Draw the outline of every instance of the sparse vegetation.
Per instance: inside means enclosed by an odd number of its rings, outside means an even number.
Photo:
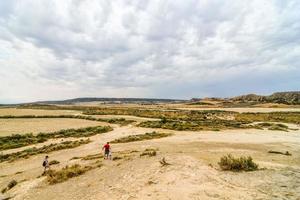
[[[233,157],[231,154],[228,154],[228,155],[221,157],[220,162],[218,163],[222,170],[239,171],[253,171],[258,169],[258,164],[254,163],[252,157],[249,156],[247,157],[242,156],[238,158]]]
[[[83,137],[87,137],[107,132],[114,130],[109,126],[98,126],[94,127],[90,127],[75,129],[69,129],[48,133],[40,133],[36,135],[30,134],[25,134],[23,135],[17,134],[10,136],[0,137],[0,150],[4,150],[8,149],[17,148],[33,144],[42,143],[48,140],[49,139],[57,138],[61,138],[76,137],[74,138]]]
[[[154,139],[160,138],[167,137],[173,134],[169,133],[163,133],[155,132],[154,130],[154,132],[142,134],[136,135],[132,135],[124,137],[111,141],[111,143],[125,143],[138,141]]]
[[[61,163],[59,161],[55,160],[51,160],[49,163],[49,165],[55,165]]]
[[[300,124],[300,112],[272,112],[268,113],[236,113],[235,116],[235,120],[240,121],[251,123],[252,122],[257,122],[261,121],[268,122],[282,122],[289,123]]]
[[[92,169],[94,168],[90,166],[83,166],[76,164],[74,165],[65,167],[60,170],[57,171],[53,170],[49,170],[47,173],[47,180],[49,184],[54,184],[63,182],[69,179],[74,177],[79,176]]]
[[[12,188],[17,185],[17,181],[15,180],[13,180],[9,182],[7,186],[8,187],[3,188],[1,192],[4,193],[11,189]]]
[[[284,131],[288,132],[289,128],[287,125],[281,124],[262,122],[264,123],[259,123],[255,126],[261,128],[261,129],[266,128],[268,128],[268,130],[273,130]]]
[[[78,159],[85,160],[91,160],[103,158],[103,155],[101,154],[91,154],[93,155],[89,155],[81,157],[74,157],[70,159],[72,160]]]
[[[90,116],[80,115],[21,115],[17,116],[11,115],[3,115],[5,116],[0,116],[0,119],[25,119],[40,118],[44,119],[45,118],[61,118],[76,119],[80,119],[94,121],[105,122],[115,124],[126,125],[135,122],[134,120],[127,120],[124,118],[110,118],[112,119],[95,118]]]
[[[16,153],[4,154],[0,154],[0,163],[6,161],[13,161],[22,158],[28,158],[31,156],[44,153],[48,153],[54,151],[73,148],[77,147],[81,145],[89,143],[91,141],[88,139],[84,140],[80,139],[82,140],[71,141],[67,141],[60,143],[46,145],[40,148],[36,148],[36,147],[26,149],[22,151],[14,152]]]
[[[139,155],[141,156],[139,157],[146,156],[152,157],[157,155],[157,153],[156,149],[147,149]]]
[[[112,160],[119,160],[123,158],[119,156],[115,156],[115,158],[114,156]]]
[[[197,121],[177,121],[173,120],[163,121],[148,121],[140,123],[138,126],[142,127],[153,128],[160,128],[173,130],[184,131],[184,130],[195,131],[205,130],[216,131],[223,129],[235,129],[252,128],[252,126],[247,125],[247,123],[240,122],[232,120],[215,120],[205,119],[207,120]]]
[[[300,112],[281,112],[259,113],[241,113],[229,111],[211,110],[204,110],[200,111],[190,110],[158,110],[152,109],[126,108],[111,108],[95,107],[73,106],[65,106],[43,105],[28,105],[24,108],[48,109],[53,110],[60,110],[64,109],[69,110],[79,110],[83,112],[83,114],[90,115],[131,115],[141,117],[155,118],[171,120],[194,121],[200,121],[209,119],[212,120],[225,119],[225,121],[231,121],[226,119],[226,117],[232,117],[236,122],[244,124],[255,122],[259,122],[263,121],[268,122],[282,122],[300,124]]]
[[[269,152],[268,150],[268,153],[275,154],[279,154],[289,156],[293,155],[292,154],[288,152],[290,151],[282,152],[278,151],[274,151],[270,150]]]

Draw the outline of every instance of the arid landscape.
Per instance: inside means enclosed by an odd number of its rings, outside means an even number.
[[[300,0],[111,0],[0,0],[0,200],[300,200]]]
[[[0,199],[92,199],[114,199],[118,200],[149,199],[234,199],[279,199],[300,200],[300,108],[295,105],[284,105],[276,104],[261,106],[238,107],[232,108],[216,106],[192,105],[188,102],[158,103],[146,105],[138,103],[105,104],[94,102],[68,105],[58,104],[27,104],[10,107],[1,107],[0,112],[0,187],[2,191]],[[106,142],[111,142],[112,160],[104,160],[102,147]],[[50,170],[43,174],[42,162],[46,154],[49,156]]]

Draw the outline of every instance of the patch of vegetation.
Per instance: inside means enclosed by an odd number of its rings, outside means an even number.
[[[89,155],[82,157],[80,157],[80,159],[85,160],[91,160],[103,158],[103,155],[101,154],[92,154],[94,155]]]
[[[109,123],[118,124],[122,126],[125,126],[134,122],[137,122],[133,120],[127,120],[124,118],[113,118],[109,119],[100,119]]]
[[[55,160],[51,160],[49,163],[49,165],[55,165],[61,163],[59,161]]]
[[[235,119],[239,121],[242,121],[250,123],[253,122],[265,121],[266,122],[280,122],[289,123],[300,124],[300,112],[272,112],[268,113],[236,113],[235,115]]]
[[[258,164],[256,164],[250,156],[246,157],[242,156],[238,158],[233,157],[231,154],[228,154],[228,155],[221,157],[220,162],[218,163],[222,170],[239,171],[253,171],[258,169]]]
[[[78,115],[24,115],[18,116],[10,115],[6,115],[4,116],[0,116],[0,119],[8,119],[17,118],[22,119],[43,118],[59,118],[78,119],[94,121],[97,121],[110,123],[114,124],[127,125],[136,121],[132,120],[127,120],[124,118],[113,118],[109,119],[95,118],[90,116]]]
[[[227,111],[213,110],[193,111],[195,110],[159,110],[149,109],[127,108],[101,108],[97,107],[99,108],[87,109],[83,112],[83,113],[87,115],[131,115],[141,117],[153,118],[157,118],[161,119],[165,118],[169,120],[202,120],[210,118],[210,119],[214,119],[221,118],[227,116],[232,115],[236,112]]]
[[[268,150],[268,153],[277,154],[286,155],[287,156],[291,156],[292,154],[287,151],[286,152],[274,151],[270,150],[269,152]]]
[[[268,128],[268,130],[273,130],[284,131],[288,132],[289,128],[288,126],[283,124],[269,123],[263,122],[265,123],[259,123],[255,126],[257,126],[262,129],[263,128]]]
[[[33,144],[42,143],[48,140],[48,139],[61,138],[76,137],[74,138],[85,137],[89,137],[94,135],[103,133],[108,132],[114,130],[109,126],[96,126],[94,127],[90,127],[75,129],[69,129],[48,133],[40,133],[36,135],[30,134],[15,134],[10,136],[0,137],[0,150],[3,150],[17,148],[30,145]]]
[[[6,188],[5,186],[4,190],[3,188],[1,192],[4,193],[11,189],[12,188],[17,185],[17,181],[15,180],[13,180],[9,182],[7,186]]]
[[[142,134],[136,135],[132,135],[124,137],[111,141],[111,143],[125,143],[138,141],[154,139],[166,137],[173,135],[170,133],[163,133],[155,132],[154,130],[154,132]]]
[[[47,180],[49,184],[55,184],[60,183],[66,181],[71,178],[79,176],[92,169],[94,168],[90,166],[84,166],[84,167],[78,164],[76,164],[74,165],[65,167],[60,170],[57,171],[53,170],[49,170],[47,173]]]
[[[74,148],[84,144],[86,144],[90,142],[90,139],[83,140],[81,139],[82,140],[71,141],[67,141],[60,143],[46,145],[40,148],[36,148],[36,147],[26,149],[22,151],[12,153],[8,154],[0,154],[0,163],[6,161],[13,161],[22,158],[28,158],[31,156],[39,154],[47,153],[60,150]]]
[[[197,121],[178,121],[172,120],[162,121],[164,120],[158,121],[151,121],[141,122],[138,126],[142,127],[153,128],[158,128],[174,130],[183,131],[198,131],[202,130],[211,131],[217,131],[225,129],[237,129],[252,128],[252,126],[247,125],[247,123],[231,120],[224,120],[218,119],[220,120],[215,120],[205,119],[207,120]]]
[[[145,156],[152,157],[157,155],[157,153],[156,149],[146,149],[145,151],[140,154],[140,158],[141,157]]]
[[[202,102],[201,101],[197,102],[188,103],[185,105],[215,105],[212,103],[206,102]]]
[[[258,126],[250,125],[251,123],[264,121],[265,122],[280,122],[300,124],[300,112],[281,112],[259,113],[241,113],[229,111],[211,110],[204,110],[200,111],[190,110],[178,110],[172,109],[162,110],[151,109],[115,107],[111,108],[95,107],[73,106],[43,106],[47,109],[54,109],[81,110],[84,114],[91,115],[129,115],[141,117],[155,118],[162,119],[161,121],[144,122],[139,125],[145,127],[162,128],[176,130],[192,130],[190,131],[209,130],[236,129],[239,128],[262,128]],[[37,108],[41,109],[43,107],[34,105],[32,108]],[[281,128],[271,128],[271,130],[277,130]],[[245,102],[248,106],[249,102]]]

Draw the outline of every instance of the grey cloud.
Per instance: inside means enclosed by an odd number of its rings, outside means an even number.
[[[283,90],[299,89],[300,79],[295,74],[300,74],[300,12],[300,3],[296,1],[269,1],[265,0],[245,1],[198,0],[176,1],[120,1],[78,1],[64,1],[2,0],[0,4],[0,43],[6,44],[0,47],[0,74],[16,73],[18,80],[7,76],[4,80],[13,85],[14,94],[4,89],[0,89],[1,99],[11,99],[16,98],[25,100],[35,98],[39,90],[45,98],[50,97],[42,91],[53,91],[53,95],[59,98],[79,95],[104,96],[129,96],[150,95],[157,97],[189,98],[195,96],[216,95],[231,95],[250,92],[268,92]],[[28,95],[18,92],[26,86],[31,90]],[[279,75],[284,75],[282,81],[277,80]]]

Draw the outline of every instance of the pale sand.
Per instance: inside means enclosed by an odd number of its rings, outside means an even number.
[[[49,115],[77,115],[81,113],[80,111],[68,110],[51,110],[33,109],[26,109],[8,108],[0,108],[0,116],[9,115],[17,116],[28,115],[36,115],[40,116]]]
[[[32,118],[30,119],[0,119],[0,136],[7,136],[13,134],[20,134],[31,133],[35,134],[41,132],[50,132],[57,131],[62,129],[79,128],[87,127],[91,126],[108,125],[108,123],[79,119],[57,118]]]
[[[35,178],[42,173],[41,163],[44,155],[39,155],[9,163],[0,163],[0,175],[9,175],[0,179],[0,188],[6,186],[10,180],[15,179],[19,181],[25,179],[6,194],[16,197],[13,199],[50,199],[113,199],[120,200],[125,199],[129,200],[138,199],[170,199],[175,200],[202,199],[232,199],[236,200],[243,199],[300,199],[300,130],[287,132],[262,130],[236,130],[213,132],[194,132],[186,131],[182,132],[162,130],[166,132],[174,132],[172,137],[122,144],[112,144],[113,156],[120,156],[118,152],[126,150],[130,151],[135,150],[141,151],[150,147],[159,149],[157,157],[139,157],[139,153],[130,158],[117,161],[103,161],[104,166],[90,171],[83,175],[58,184],[49,186],[45,182],[44,178]],[[75,148],[49,153],[50,159],[60,160],[60,164],[53,168],[57,168],[84,161],[70,159],[75,156],[83,156],[100,152],[101,147],[105,142],[121,137],[134,134],[141,134],[155,129],[140,128],[130,125],[123,127],[115,128],[114,131],[91,137],[92,143]],[[250,155],[264,170],[237,173],[220,171],[217,164],[221,156],[228,153],[235,155]],[[292,152],[292,156],[286,156],[266,153],[269,150],[287,151]],[[161,167],[158,160],[164,156],[171,166]],[[17,171],[24,171],[23,173],[15,175]]]

